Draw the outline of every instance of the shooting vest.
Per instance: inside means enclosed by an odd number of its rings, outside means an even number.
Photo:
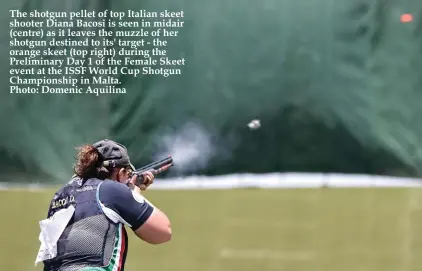
[[[78,178],[75,178],[56,193],[49,208],[48,217],[52,216],[58,211],[73,205],[75,209],[74,215],[57,242],[57,257],[44,261],[44,271],[79,271],[100,270],[123,271],[127,253],[127,234],[122,224],[112,222],[104,213],[101,208],[98,196],[98,192],[102,181],[97,179],[89,179],[84,181]]]

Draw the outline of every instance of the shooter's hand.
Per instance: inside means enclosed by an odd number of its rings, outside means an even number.
[[[139,177],[136,175],[133,176],[130,181],[131,186],[133,186],[138,187],[141,191],[145,191],[154,181],[155,177],[152,172],[147,172],[142,174],[142,183],[137,185],[138,179]]]

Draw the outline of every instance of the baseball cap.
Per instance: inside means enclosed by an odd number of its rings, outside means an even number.
[[[136,168],[131,164],[127,149],[125,146],[112,140],[106,139],[97,142],[92,145],[100,152],[104,159],[103,166],[108,167],[130,167],[133,171]]]

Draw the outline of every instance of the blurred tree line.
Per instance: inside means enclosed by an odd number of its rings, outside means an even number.
[[[365,173],[409,176],[420,176],[420,163],[422,159],[422,139],[421,110],[422,29],[422,2],[414,0],[403,1],[363,0],[320,1],[296,0],[274,2],[270,0],[229,2],[222,0],[211,1],[165,1],[146,3],[137,2],[81,1],[66,6],[48,1],[6,2],[2,19],[8,20],[7,10],[15,8],[23,10],[42,9],[57,11],[112,9],[116,11],[135,10],[185,10],[185,27],[179,30],[179,36],[170,40],[167,50],[170,58],[185,57],[187,65],[183,68],[183,75],[165,78],[157,76],[119,77],[128,91],[127,95],[79,96],[11,96],[5,84],[2,93],[0,112],[0,169],[4,181],[62,181],[69,178],[75,154],[74,147],[108,137],[128,145],[134,164],[147,164],[158,148],[156,139],[165,131],[175,129],[187,122],[195,121],[210,133],[213,143],[219,149],[206,166],[193,174],[222,174],[236,172],[263,172],[286,171]],[[6,22],[1,32],[3,44],[1,55],[5,64],[8,60],[8,30]],[[415,21],[407,24],[400,23],[400,14],[410,10],[414,13]],[[263,126],[251,132],[245,125],[253,118],[261,119]],[[4,80],[8,80],[8,66],[2,65]]]

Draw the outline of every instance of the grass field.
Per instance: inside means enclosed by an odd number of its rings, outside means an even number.
[[[300,190],[231,190],[209,191],[149,191],[145,194],[152,202],[167,212],[171,219],[173,228],[173,240],[166,245],[152,246],[142,243],[131,234],[128,257],[127,270],[171,271],[258,271],[270,270],[311,271],[399,271],[422,270],[422,189],[304,189]],[[42,270],[41,266],[34,268],[34,261],[38,247],[38,221],[45,217],[48,203],[53,192],[22,192],[2,191],[0,195],[2,213],[0,271],[19,271]]]

